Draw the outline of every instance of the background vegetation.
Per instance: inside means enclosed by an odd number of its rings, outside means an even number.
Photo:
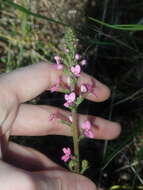
[[[109,86],[112,91],[112,95],[110,99],[103,103],[93,103],[86,100],[81,106],[78,112],[97,115],[120,122],[123,127],[122,135],[117,139],[109,142],[107,141],[83,140],[81,143],[81,157],[86,158],[89,162],[91,167],[85,174],[96,183],[108,189],[143,189],[143,139],[142,141],[143,132],[142,128],[143,124],[143,62],[143,31],[143,2],[136,0],[126,0],[122,1],[118,0],[92,0],[78,1],[52,0],[32,0],[15,0],[11,1],[5,0],[0,0],[0,72],[8,72],[18,67],[37,63],[41,61],[52,61],[54,55],[62,51],[63,37],[67,27],[71,26],[75,28],[79,42],[79,52],[86,56],[89,63],[84,71],[95,77]],[[54,152],[58,152],[64,144],[70,144],[72,147],[71,139],[66,137],[52,136],[44,137],[14,137],[13,139],[19,143],[34,147],[38,149],[50,157],[55,161],[61,164],[60,155],[55,155]],[[31,101],[32,103],[58,105],[63,103],[62,95],[58,93],[53,94],[45,93]],[[53,147],[51,139],[55,138],[55,143]],[[23,7],[16,6],[16,4],[17,4]]]

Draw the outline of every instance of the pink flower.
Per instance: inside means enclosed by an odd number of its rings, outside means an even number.
[[[84,93],[88,92],[88,90],[86,86],[86,84],[85,86],[84,84],[80,86],[80,90],[83,94]]]
[[[65,96],[64,96],[66,101],[68,101],[64,103],[64,106],[67,107],[72,106],[76,98],[76,94],[73,92],[69,94],[65,94]]]
[[[94,85],[88,84],[87,85],[88,91],[94,95],[97,96],[95,92],[94,91],[94,87],[95,89]]]
[[[50,90],[52,93],[56,91],[57,91],[60,86],[61,78],[58,78],[56,82],[56,83],[51,86]]]
[[[58,84],[54,84],[50,89],[51,92],[55,92],[57,90],[58,86]]]
[[[76,54],[75,57],[75,58],[77,61],[81,58],[80,54]]]
[[[67,109],[69,107],[72,106],[72,103],[66,102],[65,101],[64,105]]]
[[[61,57],[57,56],[54,57],[54,58],[56,61],[56,67],[59,71],[60,70],[64,67],[63,66],[61,63]]]
[[[73,120],[72,116],[70,115],[68,118],[71,123]]]
[[[75,92],[71,92],[70,94],[65,94],[65,100],[70,103],[75,101],[76,97],[76,96]]]
[[[68,148],[64,148],[62,149],[64,153],[65,154],[61,157],[61,161],[62,159],[65,163],[66,162],[70,159],[72,155],[71,156],[71,151],[69,147]]]
[[[56,118],[56,114],[55,113],[51,113],[49,116],[49,119],[47,120],[52,121]]]
[[[86,85],[89,91],[89,92],[93,91],[93,85],[92,85],[88,83]]]
[[[87,60],[85,59],[84,59],[79,63],[83,66],[87,64]]]
[[[56,63],[61,63],[61,57],[59,56],[55,56],[54,58],[56,61]]]
[[[91,129],[91,122],[89,120],[85,120],[87,121],[84,121],[81,127],[83,130],[84,135],[90,138],[93,138],[94,136],[94,135]]]
[[[66,101],[68,101],[64,103],[64,106],[67,107],[72,106],[76,98],[76,96],[75,92],[71,92],[70,94],[65,94],[65,96],[64,96]]]
[[[91,122],[89,120],[85,120],[87,121],[84,121],[82,125],[82,129],[86,130],[90,130],[91,128]]]
[[[85,130],[84,133],[84,135],[90,138],[94,138],[93,132],[90,130]]]
[[[79,77],[80,76],[81,68],[79,64],[76,65],[71,67],[71,72],[77,77]]]
[[[85,84],[81,84],[86,87],[88,92],[96,96],[97,96],[95,92],[94,91],[95,87],[94,83],[92,84],[87,83]],[[81,92],[82,92],[82,91],[81,90]]]

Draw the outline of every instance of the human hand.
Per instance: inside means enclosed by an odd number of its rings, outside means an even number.
[[[48,118],[50,114],[56,111],[60,111],[64,115],[68,117],[71,113],[54,107],[42,105],[35,105],[25,104],[24,102],[28,101],[37,96],[44,91],[49,89],[61,75],[63,81],[67,82],[67,78],[62,72],[62,70],[55,70],[52,64],[45,63],[41,63],[18,69],[13,72],[1,75],[0,80],[0,134],[1,150],[4,154],[4,160],[0,160],[0,187],[4,190],[47,190],[81,190],[95,190],[96,186],[86,177],[76,174],[70,172],[54,163],[44,155],[34,149],[26,147],[11,142],[10,141],[5,154],[5,144],[9,135],[37,136],[51,134],[71,136],[70,128],[55,120],[50,122]],[[92,127],[95,139],[112,139],[118,136],[120,132],[120,125],[114,122],[108,121],[99,117],[92,116],[93,119],[98,128]],[[86,98],[98,102],[106,100],[110,94],[110,90],[104,85],[98,81],[92,78],[95,83],[95,92],[97,96],[93,94],[86,94]],[[91,82],[91,77],[83,72],[78,80],[78,84],[80,87],[81,82]],[[79,126],[88,116],[86,115],[79,115]]]

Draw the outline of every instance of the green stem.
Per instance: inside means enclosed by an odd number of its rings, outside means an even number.
[[[79,152],[79,135],[78,122],[78,118],[76,109],[73,109],[72,112],[72,120],[73,118],[72,127],[73,138],[74,150],[74,154],[76,158],[76,161],[75,172],[78,173],[80,172],[80,167]]]

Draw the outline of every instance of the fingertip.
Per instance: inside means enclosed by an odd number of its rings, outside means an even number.
[[[118,137],[120,135],[121,131],[121,124],[117,122],[113,122],[113,126],[114,124],[113,129],[114,135],[108,139],[114,139]]]
[[[100,102],[104,101],[110,97],[111,93],[110,89],[104,84],[92,77],[87,74],[83,73],[82,72],[81,76],[78,81],[78,86],[85,85],[87,85],[88,92],[84,94],[83,94],[85,98],[91,100],[91,101]],[[89,90],[88,88],[89,85]]]
[[[101,102],[106,100],[111,96],[111,92],[110,88],[106,86],[106,85],[102,83],[97,80],[96,79],[96,84],[95,91],[97,96],[96,97],[96,102]]]
[[[105,119],[98,117],[97,116],[94,123],[94,127],[93,130],[95,135],[95,139],[99,139],[110,140],[117,138],[120,135],[121,131],[121,125],[119,123],[111,121],[109,121]]]

